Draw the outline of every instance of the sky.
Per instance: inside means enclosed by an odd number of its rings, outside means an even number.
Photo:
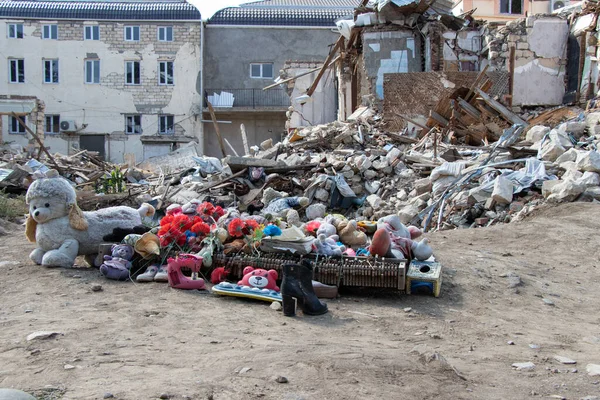
[[[224,8],[228,7],[237,6],[240,4],[245,3],[252,2],[252,0],[244,0],[240,1],[232,0],[189,0],[187,1],[197,7],[200,11],[203,20],[207,20],[218,11]]]

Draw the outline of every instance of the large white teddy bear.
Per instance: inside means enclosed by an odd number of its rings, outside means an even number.
[[[37,264],[60,267],[71,267],[78,255],[91,255],[98,252],[98,245],[103,242],[103,236],[112,233],[115,228],[131,229],[141,224],[143,216],[150,216],[154,214],[154,208],[148,204],[144,204],[138,209],[124,206],[112,207],[93,212],[83,212],[76,204],[76,192],[70,183],[56,173],[47,178],[42,178],[33,182],[26,193],[26,202],[29,206],[29,214],[26,224],[26,236],[29,241],[37,243],[37,248],[30,254],[30,258]]]

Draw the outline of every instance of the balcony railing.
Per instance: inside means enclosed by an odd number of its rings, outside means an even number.
[[[286,108],[290,106],[290,98],[283,89],[272,89],[264,91],[261,89],[205,89],[205,95],[214,107],[241,107],[257,109],[258,108],[277,107]]]

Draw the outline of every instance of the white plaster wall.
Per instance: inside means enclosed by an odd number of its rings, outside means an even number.
[[[568,28],[567,21],[555,18],[536,19],[527,37],[529,49],[522,51],[531,55],[515,59],[515,71],[513,91],[513,105],[561,105],[565,90],[566,51],[568,36]]]
[[[318,72],[313,73],[296,79],[294,89],[291,96],[291,103],[295,111],[292,116],[290,123],[291,128],[301,127],[314,125],[325,124],[336,120],[336,94],[334,82],[335,82],[335,72],[333,68],[329,68],[324,74],[310,100],[304,104],[300,104],[295,99],[305,93],[306,91],[314,81]],[[288,72],[290,76],[298,75],[313,68],[289,68]]]
[[[478,31],[463,31],[457,32],[449,31],[443,33],[444,40],[443,53],[444,61],[456,61],[459,59],[462,61],[478,61],[479,57],[475,54],[471,54],[461,53],[461,50],[466,50],[471,52],[478,53],[481,49],[481,33]],[[451,48],[447,41],[449,41],[459,47],[456,49]],[[459,57],[456,56],[456,51],[459,55]]]
[[[158,72],[158,56],[152,43],[145,45],[141,51],[132,49],[121,49],[101,41],[67,40],[43,40],[33,35],[36,26],[24,25],[24,39],[7,39],[7,22],[24,22],[20,20],[0,20],[0,85],[2,94],[36,96],[46,103],[45,114],[60,114],[61,120],[74,120],[79,127],[87,125],[79,134],[109,134],[109,137],[121,135],[120,139],[106,138],[106,155],[114,162],[123,162],[123,153],[135,153],[137,162],[143,160],[143,147],[139,135],[123,135],[125,127],[124,114],[139,114],[133,92],[110,86],[111,75],[124,76],[125,61],[140,61],[142,78],[156,81]],[[196,82],[199,70],[199,43],[185,43],[172,57],[175,62],[174,79],[175,83],[167,105],[160,110],[163,114],[173,114],[175,122],[188,135],[196,135],[199,130],[200,116],[194,117],[193,112],[200,112],[200,97],[196,91]],[[84,60],[94,54],[100,58],[101,84],[84,84]],[[25,58],[25,84],[9,83],[8,69],[9,65],[7,58]],[[59,84],[43,84],[43,58],[59,58]],[[76,136],[72,138],[46,136],[46,144],[52,152],[69,153],[69,145],[78,145],[79,140]],[[156,135],[158,131],[158,116],[142,114],[143,135]],[[26,146],[28,139],[23,135],[8,135],[8,120],[5,116],[2,133],[5,141],[13,141]],[[131,25],[143,25],[138,21]],[[29,120],[28,125],[35,130]]]

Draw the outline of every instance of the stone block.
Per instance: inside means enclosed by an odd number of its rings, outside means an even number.
[[[597,151],[588,151],[590,152],[580,154],[577,161],[577,168],[581,171],[600,172],[600,153]]]
[[[429,192],[432,190],[432,184],[431,179],[427,178],[423,178],[418,180],[414,182],[414,188],[416,192],[417,195],[420,195],[424,193]]]
[[[587,171],[583,173],[582,177],[577,180],[577,183],[584,185],[587,188],[593,186],[599,186],[600,184],[600,176],[598,173],[594,172]]]
[[[544,136],[549,132],[550,132],[550,128],[542,125],[535,125],[528,130],[526,134],[526,139],[528,142],[535,143],[543,139]]]
[[[548,201],[555,202],[569,202],[573,201],[582,194],[585,190],[585,186],[576,182],[571,180],[561,181],[556,185],[552,189],[552,193],[547,197]]]
[[[398,213],[398,215],[400,219],[403,224],[409,224],[412,220],[419,212],[419,208],[415,205],[410,204],[401,209]]]
[[[501,176],[498,176],[495,181],[493,190],[492,194],[492,198],[499,204],[508,204],[512,202],[513,194],[513,183],[509,180]]]
[[[485,203],[485,209],[490,210],[494,210],[496,205],[496,200],[491,197],[487,199]]]
[[[471,189],[469,192],[469,203],[472,204],[479,203],[483,203],[487,201],[487,199],[491,197],[491,193],[485,191],[480,188],[482,187],[478,187]]]
[[[557,142],[550,140],[543,144],[538,154],[538,157],[546,161],[551,161],[553,162],[561,155],[567,150]]]
[[[574,162],[576,161],[578,156],[578,152],[576,149],[572,148],[567,151],[561,155],[555,160],[556,164],[561,164],[567,162]]]
[[[544,198],[547,198],[552,192],[553,187],[561,182],[558,180],[545,180],[547,181],[543,181],[542,188],[542,194]]]
[[[374,209],[376,210],[382,207],[383,201],[380,197],[375,194],[370,194],[372,195],[367,196],[366,200],[369,205]]]
[[[525,42],[519,42],[518,44],[517,42],[516,48],[519,50],[528,50],[529,48],[529,44]]]

